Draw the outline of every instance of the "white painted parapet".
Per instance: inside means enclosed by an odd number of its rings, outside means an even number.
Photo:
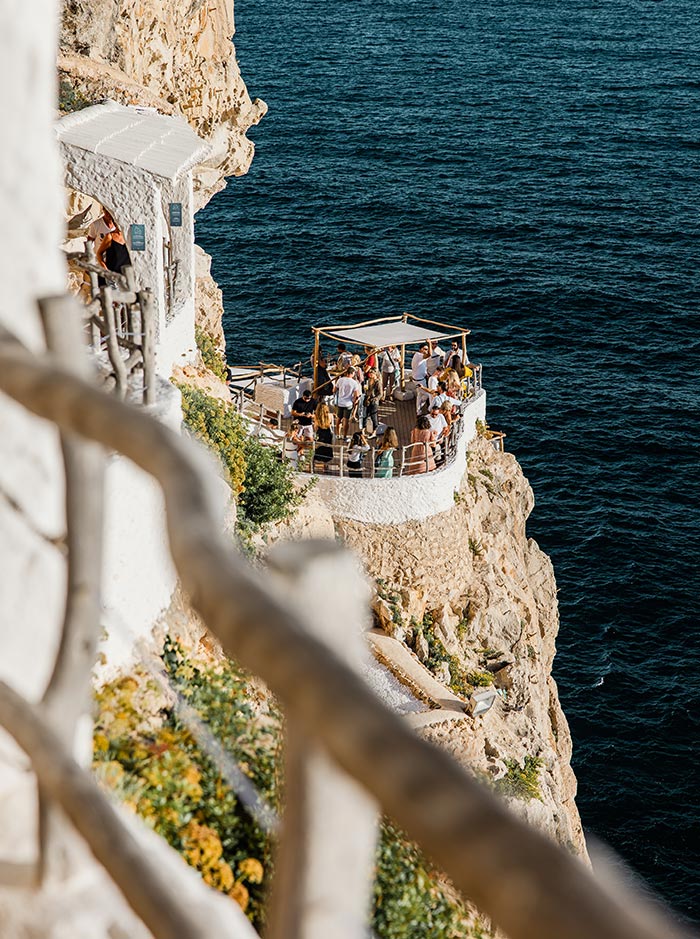
[[[317,492],[327,505],[332,515],[367,523],[391,525],[424,518],[446,511],[454,505],[454,493],[458,490],[466,469],[468,444],[476,435],[476,421],[485,421],[486,405],[486,394],[483,390],[466,407],[463,417],[463,432],[458,442],[454,461],[444,468],[422,475],[372,479],[328,476],[318,477]]]

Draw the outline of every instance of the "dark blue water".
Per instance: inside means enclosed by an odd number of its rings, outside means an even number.
[[[700,70],[698,12],[691,0],[535,0],[324,0],[236,0],[237,52],[250,92],[267,100],[271,112],[252,134],[258,150],[249,176],[235,181],[198,217],[197,238],[214,257],[213,273],[224,291],[230,360],[296,360],[310,351],[309,326],[408,311],[467,325],[474,331],[469,352],[484,363],[491,425],[504,430],[534,488],[538,503],[528,530],[553,557],[560,589],[561,627],[556,675],[575,741],[574,762],[584,825],[610,843],[678,909],[700,920],[700,764],[694,753],[700,727],[699,572],[700,568],[698,272],[700,184]]]

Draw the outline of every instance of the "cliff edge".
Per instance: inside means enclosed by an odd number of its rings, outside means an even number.
[[[497,705],[481,717],[433,724],[420,731],[497,787],[523,816],[579,855],[586,856],[585,842],[575,801],[576,779],[570,766],[571,738],[551,673],[559,624],[556,586],[551,561],[526,534],[526,521],[534,505],[533,493],[513,454],[497,452],[488,441],[477,437],[468,451],[468,468],[451,510],[427,519],[391,526],[373,525],[335,518],[337,532],[361,557],[380,588],[375,604],[375,619],[386,632],[405,643],[439,680],[463,694],[492,686],[500,692]]]

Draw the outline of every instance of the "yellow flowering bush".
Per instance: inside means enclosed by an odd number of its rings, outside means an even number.
[[[196,388],[183,384],[177,384],[182,396],[182,405],[184,421],[190,433],[198,438],[219,456],[228,476],[228,481],[235,495],[243,492],[246,469],[245,447],[246,435],[241,421],[231,404],[211,396]]]
[[[151,678],[138,674],[135,679],[122,679],[102,688],[98,693],[93,752],[95,772],[100,784],[113,792],[174,846],[210,885],[234,899],[259,929],[263,924],[263,904],[267,886],[267,872],[271,870],[270,843],[180,719],[174,706],[175,696],[165,701],[162,690],[154,697]],[[167,638],[163,655],[164,665],[177,692],[197,712],[270,804],[277,807],[279,786],[278,774],[281,719],[274,705],[258,701],[254,709],[247,677],[230,662],[219,665],[203,664],[187,658],[178,645]]]

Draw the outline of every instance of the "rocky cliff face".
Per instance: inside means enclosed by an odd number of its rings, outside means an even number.
[[[533,505],[533,494],[512,454],[498,454],[483,440],[473,447],[469,467],[453,510],[426,520],[388,528],[331,519],[323,503],[312,494],[295,521],[270,532],[270,540],[315,535],[341,535],[363,558],[371,576],[383,582],[382,593],[393,601],[377,599],[376,612],[386,629],[409,643],[424,660],[430,652],[415,626],[430,621],[434,639],[467,671],[489,677],[504,694],[501,703],[481,718],[434,725],[422,731],[481,774],[504,779],[515,761],[537,760],[539,798],[512,800],[519,810],[567,846],[586,853],[574,800],[576,782],[570,767],[571,740],[551,673],[558,622],[556,587],[550,561],[526,535],[525,524]],[[254,152],[245,132],[266,113],[265,102],[250,99],[234,56],[233,0],[193,1],[184,5],[165,0],[65,0],[59,63],[62,104],[68,109],[108,97],[124,103],[149,105],[167,113],[182,113],[216,151],[205,167],[198,168],[195,183],[199,208],[224,185],[224,177],[246,173]],[[197,321],[223,345],[221,293],[209,274],[209,258],[199,250],[197,261]],[[179,376],[197,384],[210,382],[211,375]],[[439,677],[448,682],[453,677],[443,661]]]
[[[482,717],[434,725],[421,731],[474,771],[500,783],[507,794],[509,777],[530,765],[538,796],[511,798],[515,809],[575,852],[585,855],[585,844],[575,803],[576,781],[570,766],[571,740],[551,673],[558,623],[556,588],[551,561],[525,533],[525,523],[534,503],[532,491],[513,455],[496,452],[490,444],[479,438],[470,449],[468,469],[452,510],[428,519],[395,526],[375,526],[336,519],[337,532],[362,556],[370,573],[381,582],[381,595],[375,603],[376,618],[387,631],[411,645],[419,658],[429,662],[442,680],[449,683],[457,666],[479,683],[492,682],[503,693],[499,704]],[[428,623],[431,641],[453,658],[437,665],[421,630]]]
[[[255,151],[245,132],[266,113],[266,105],[258,99],[251,101],[239,70],[231,38],[234,32],[233,0],[195,0],[184,4],[166,0],[67,0],[64,7],[58,63],[62,103],[71,108],[109,97],[122,103],[152,106],[165,113],[181,113],[202,137],[214,145],[214,155],[196,174],[197,207],[201,207],[223,186],[225,176],[245,174]]]

